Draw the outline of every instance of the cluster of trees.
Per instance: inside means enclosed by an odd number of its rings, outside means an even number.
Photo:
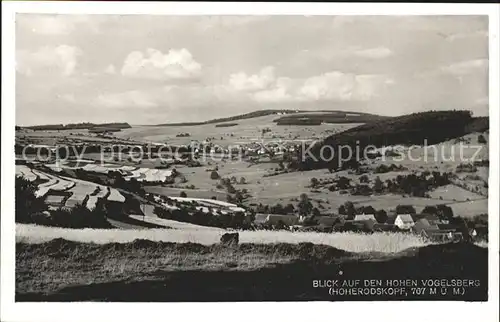
[[[353,220],[356,215],[363,214],[372,214],[376,218],[377,222],[381,223],[385,223],[388,218],[387,212],[384,210],[377,210],[370,206],[363,206],[356,208],[352,202],[346,202],[338,208],[338,213],[343,216],[348,220]]]
[[[122,123],[104,123],[98,124],[86,122],[81,123],[72,123],[64,125],[62,124],[43,125],[31,126],[25,128],[36,130],[60,130],[83,129],[90,129],[96,127],[105,127],[117,129],[130,128],[132,127],[129,124],[124,122]]]
[[[443,220],[447,220],[449,221],[453,219],[454,218],[454,214],[452,208],[446,205],[438,205],[436,206],[426,206],[422,211],[423,214],[431,214],[436,215],[439,219]],[[413,208],[413,213],[415,213],[414,209]]]
[[[125,180],[122,175],[118,172],[117,174],[113,176],[110,171],[109,175],[113,177],[114,179],[112,186],[121,189],[134,193],[142,197],[146,196],[145,195],[145,191],[142,183],[138,181],[134,178],[130,178],[130,180]]]
[[[242,176],[238,182],[237,178],[233,176],[234,177],[228,178],[220,178],[220,182],[216,185],[218,189],[226,189],[228,193],[226,198],[227,202],[234,203],[240,205],[243,201],[245,199],[249,197],[248,190],[244,189],[239,190],[234,187],[234,184],[246,184],[246,179]]]
[[[79,204],[70,209],[56,209],[50,213],[51,221],[50,225],[53,226],[71,228],[112,228],[112,225],[107,220],[107,208],[104,201],[100,200],[96,205],[95,209],[89,210],[86,206]]]
[[[450,184],[451,173],[442,173],[435,171],[431,173],[429,172],[424,172],[419,175],[415,174],[404,175],[399,175],[395,178],[391,180],[386,180],[385,184],[381,187],[384,191],[392,193],[402,193],[417,197],[426,197],[427,192],[438,187]]]
[[[477,172],[477,169],[475,165],[470,163],[460,163],[456,168],[456,172],[459,173],[464,173],[464,172],[468,173],[472,173]]]
[[[294,206],[290,203],[285,206],[279,203],[275,205],[272,206],[260,204],[255,207],[255,212],[257,213],[272,214],[289,215],[293,215],[294,214],[296,210]]]
[[[273,205],[263,205],[262,203],[254,207],[254,212],[259,213],[269,214],[292,215],[308,216],[313,215],[320,216],[320,210],[312,204],[307,194],[304,193],[299,196],[297,207],[290,203],[284,206],[280,203]]]
[[[361,176],[359,184],[352,185],[349,178],[342,176],[337,179],[336,183],[331,185],[328,190],[332,191],[345,190],[350,189],[351,195],[363,195],[367,196],[376,193],[383,193],[383,192],[399,194],[406,194],[417,197],[427,197],[427,193],[431,190],[444,185],[450,184],[451,173],[441,173],[436,171],[434,172],[424,172],[419,175],[416,174],[400,175],[393,179],[388,179],[384,182],[377,176],[369,186],[370,182],[368,176]]]
[[[48,207],[43,197],[38,197],[34,194],[37,190],[36,185],[29,181],[21,177],[16,177],[15,182],[15,218],[16,222],[25,223],[33,223],[43,218],[44,217],[43,212],[47,211]]]
[[[271,132],[273,131],[269,128],[266,128],[262,129],[262,135],[263,135],[269,132]]]
[[[374,173],[386,173],[396,171],[402,171],[406,169],[406,168],[400,165],[391,164],[389,165],[381,164],[374,169]]]
[[[383,183],[379,177],[375,179],[372,186],[368,185],[370,179],[366,175],[360,177],[360,184],[351,185],[351,179],[346,177],[342,176],[337,179],[335,184],[332,184],[329,188],[330,191],[334,191],[351,189],[351,194],[356,195],[370,195],[375,192],[379,193],[383,191]]]
[[[183,208],[175,210],[167,209],[160,207],[155,207],[154,212],[158,217],[168,219],[205,226],[224,228],[243,229],[250,229],[255,218],[255,215],[251,213],[247,214],[243,213],[225,214],[216,211],[217,215],[210,212],[206,213],[201,210]]]

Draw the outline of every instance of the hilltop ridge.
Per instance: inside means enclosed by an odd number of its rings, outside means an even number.
[[[331,123],[363,123],[371,121],[376,121],[389,118],[387,117],[373,114],[357,112],[351,112],[335,110],[315,110],[310,111],[306,110],[276,109],[269,109],[265,110],[260,110],[234,116],[214,119],[198,122],[191,122],[169,123],[158,124],[152,126],[194,126],[230,122],[247,119],[271,115],[276,115],[280,117],[273,121],[280,125],[291,125],[301,119],[306,119],[314,123],[318,122],[320,120]]]

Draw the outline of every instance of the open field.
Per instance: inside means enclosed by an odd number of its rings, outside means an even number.
[[[39,179],[47,180],[46,182],[39,184],[36,193],[38,197],[49,195],[48,198],[53,201],[55,201],[54,197],[50,196],[50,191],[59,192],[63,191],[71,193],[71,196],[68,198],[63,206],[70,208],[74,207],[78,204],[83,204],[86,197],[90,196],[86,206],[90,209],[94,208],[98,198],[105,198],[107,195],[107,200],[120,202],[124,202],[125,198],[120,192],[111,187],[109,197],[107,187],[90,182],[74,178],[62,177],[46,173],[40,170],[30,169],[23,165],[16,165],[16,175],[21,176],[33,182],[33,176]],[[95,195],[91,196],[98,189],[99,189]],[[29,173],[26,169],[30,170]]]
[[[130,215],[130,217],[137,220],[146,222],[175,229],[186,231],[201,231],[208,230],[220,232],[224,232],[224,229],[215,227],[203,226],[182,222],[167,219],[159,218],[160,217],[145,215],[147,216]]]
[[[196,126],[135,126],[129,129],[125,129],[120,132],[115,133],[116,137],[124,139],[130,139],[134,141],[139,141],[161,143],[166,143],[176,145],[186,144],[193,140],[203,141],[209,137],[213,137],[212,143],[220,145],[247,143],[254,139],[259,139],[272,140],[272,138],[285,140],[298,139],[318,139],[326,135],[357,126],[359,123],[337,124],[324,124],[316,126],[302,126],[298,125],[280,126],[273,122],[278,116],[273,115],[272,115],[237,121],[238,125],[226,128],[216,127],[215,124],[208,124]],[[262,130],[268,128],[272,130],[262,137]],[[176,137],[181,133],[189,133],[190,137]]]
[[[429,193],[430,197],[438,199],[440,196],[444,200],[451,201],[449,200],[458,201],[468,201],[473,200],[484,199],[484,197],[475,193],[469,191],[457,186],[451,184],[445,186],[439,187]]]
[[[69,142],[90,144],[95,143],[105,144],[106,143],[115,143],[130,144],[131,141],[114,137],[104,138],[106,137],[100,137],[94,134],[89,133],[88,130],[44,130],[30,131],[23,130],[16,133],[16,141],[19,140],[32,144],[40,144],[52,146],[59,144],[64,144]]]
[[[16,241],[26,243],[40,243],[59,238],[80,242],[88,242],[101,244],[112,243],[123,243],[130,242],[136,239],[145,239],[153,241],[184,243],[197,243],[205,245],[218,244],[222,231],[211,228],[194,230],[188,229],[176,229],[126,230],[86,229],[70,229],[21,224],[16,224]],[[240,243],[261,243],[265,244],[282,243],[289,243],[294,244],[307,242],[335,247],[343,250],[355,252],[380,252],[389,253],[398,252],[411,247],[420,247],[429,244],[419,237],[414,235],[401,233],[377,233],[369,234],[347,233],[327,233],[305,232],[271,231],[263,230],[261,231],[240,231]],[[137,220],[143,220],[139,216]]]
[[[332,247],[307,243],[293,244],[242,244],[232,247],[213,245],[163,243],[141,240],[120,244],[115,243],[102,245],[72,242],[60,238],[41,244],[16,243],[16,301],[112,301],[145,302],[237,301],[388,300],[450,300],[487,301],[487,249],[468,244],[446,244],[407,249],[401,252],[389,254],[373,253],[350,253]],[[453,295],[450,288],[448,296],[424,294],[418,296],[412,293],[410,288],[403,288],[399,294],[368,295],[328,295],[328,289],[311,287],[311,281],[332,279],[345,280],[360,279],[401,280],[412,279],[417,280],[434,279],[438,277],[446,279],[466,279],[479,280],[481,284],[467,288],[464,296]]]

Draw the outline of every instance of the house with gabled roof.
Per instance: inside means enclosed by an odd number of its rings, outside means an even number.
[[[372,214],[359,214],[361,215],[356,215],[353,221],[359,222],[360,221],[367,221],[371,220],[376,222],[375,216]]]
[[[297,225],[299,221],[298,217],[294,215],[267,214],[255,214],[254,224],[258,225],[269,226],[276,226],[283,225],[290,226]]]
[[[415,225],[415,223],[411,215],[412,214],[398,214],[394,222],[394,225],[403,230],[408,230]]]
[[[341,222],[341,217],[339,216],[317,216],[315,219],[318,225],[333,227],[335,223],[340,222]]]
[[[438,224],[431,223],[427,218],[424,218],[417,220],[413,226],[412,225],[411,229],[414,233],[421,234],[425,230],[437,230],[439,229],[437,225]]]

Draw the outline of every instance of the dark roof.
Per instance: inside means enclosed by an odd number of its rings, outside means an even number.
[[[439,224],[437,225],[440,230],[457,230],[458,228],[458,227],[452,224]]]
[[[395,225],[391,224],[383,223],[377,223],[373,225],[373,230],[386,231],[391,230],[395,228]]]
[[[429,215],[425,215],[425,219],[431,223],[437,223],[441,221],[436,215],[430,214]]]
[[[394,224],[395,220],[397,217],[397,215],[388,215],[388,220],[387,218],[386,223],[390,224]]]
[[[437,225],[430,223],[427,219],[423,218],[423,219],[418,220],[412,228],[412,229],[418,233],[424,230],[433,230],[431,229],[437,230],[439,229]]]
[[[412,217],[414,221],[415,222],[426,217],[428,215],[426,214],[413,214]]]
[[[340,220],[340,217],[338,216],[319,216],[315,218],[315,219],[319,225],[332,226],[339,220]]]

